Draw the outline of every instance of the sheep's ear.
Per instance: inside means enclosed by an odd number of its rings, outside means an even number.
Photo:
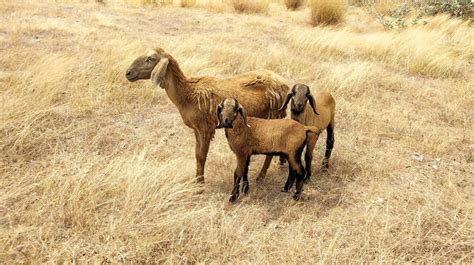
[[[285,109],[287,105],[292,97],[293,93],[292,95],[292,92],[289,92],[287,95],[283,104],[278,110],[279,112]]]
[[[315,100],[311,93],[308,96],[308,98],[310,105],[311,106],[313,110],[316,115],[320,115],[319,114],[316,109],[316,105]]]
[[[248,123],[247,118],[247,114],[244,108],[239,104],[239,107],[237,111],[238,112],[240,113],[244,121],[245,126],[247,127],[251,127]]]
[[[154,68],[151,74],[151,80],[155,85],[159,85],[160,87],[164,89],[166,84],[165,83],[165,77],[167,69],[167,67],[169,63],[169,59],[167,58],[161,58],[161,59]]]
[[[220,116],[222,109],[223,108],[222,103],[218,105],[216,111],[216,115],[218,123],[216,127],[216,128],[220,128],[222,127],[221,122]]]

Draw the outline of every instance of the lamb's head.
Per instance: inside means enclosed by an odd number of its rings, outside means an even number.
[[[292,88],[292,90],[288,93],[286,98],[283,104],[278,111],[283,111],[292,98],[291,112],[297,115],[303,112],[306,104],[308,100],[315,114],[320,115],[316,110],[316,104],[314,98],[311,93],[310,89],[307,85],[303,84],[295,84]]]
[[[127,70],[125,75],[127,79],[131,82],[144,79],[150,79],[155,83],[163,87],[164,83],[164,79],[169,61],[162,49],[158,48],[149,51],[144,55],[137,57],[133,62]]]
[[[247,122],[247,115],[245,109],[238,102],[235,98],[225,98],[217,107],[216,112],[218,123],[216,128],[233,128],[233,123],[239,113],[240,113],[243,119],[245,126],[250,127]]]

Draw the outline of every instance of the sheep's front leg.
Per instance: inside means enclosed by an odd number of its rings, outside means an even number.
[[[248,156],[242,157],[244,156],[238,156],[237,159],[237,165],[236,169],[234,173],[234,184],[230,199],[229,197],[229,201],[234,204],[237,200],[239,196],[240,192],[240,182],[245,172],[245,168],[248,157]]]
[[[210,143],[211,139],[212,138],[210,134],[202,132],[195,130],[196,143],[195,150],[196,162],[197,166],[196,173],[196,179],[198,183],[204,183],[204,170]]]

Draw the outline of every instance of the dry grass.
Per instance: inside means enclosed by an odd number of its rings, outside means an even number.
[[[255,0],[232,0],[232,4],[235,11],[239,13],[245,13],[249,14],[254,13],[265,13],[268,11],[270,2],[269,0],[253,1]]]
[[[180,6],[186,8],[192,7],[196,5],[196,0],[180,0]]]
[[[301,0],[285,0],[284,3],[287,8],[287,9],[292,10],[296,10],[298,8],[303,5],[303,1]]]
[[[339,23],[342,19],[346,11],[347,7],[345,1],[341,0],[311,0],[310,5],[311,11],[310,16],[310,20],[312,25],[319,25],[321,24],[326,25],[335,24]]]
[[[330,263],[359,263],[363,261],[382,263],[473,263],[474,123],[474,50],[472,25],[443,16],[430,19],[428,24],[397,32],[386,32],[360,9],[350,9],[344,22],[338,27],[309,27],[305,21],[308,9],[282,13],[278,16],[252,16],[229,13],[211,13],[201,9],[168,8],[164,9],[113,7],[106,5],[51,4],[0,0],[0,50],[0,73],[0,263],[98,263],[102,262],[235,263],[302,263],[319,261]],[[221,130],[212,143],[206,171],[206,185],[202,187],[194,183],[194,135],[184,124],[163,90],[154,87],[147,81],[130,84],[124,79],[124,70],[137,55],[153,46],[162,46],[176,57],[186,74],[227,76],[260,68],[272,69],[292,82],[305,82],[314,90],[327,89],[337,100],[336,142],[330,172],[321,172],[320,162],[324,152],[324,134],[316,149],[312,183],[304,187],[305,200],[297,203],[279,191],[286,179],[286,169],[273,164],[264,183],[257,185],[254,180],[263,159],[257,156],[252,162],[250,172],[250,194],[233,207],[224,206],[231,188],[235,161]],[[421,162],[412,158],[414,153],[423,154]]]

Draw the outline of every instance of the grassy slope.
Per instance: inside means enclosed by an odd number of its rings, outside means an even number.
[[[311,28],[307,23],[308,9],[289,13],[281,6],[272,5],[269,16],[240,15],[229,13],[212,13],[199,9],[132,9],[91,5],[20,3],[2,0],[0,7],[0,151],[0,261],[53,260],[135,261],[306,262],[316,259],[331,261],[378,261],[473,262],[473,185],[474,113],[473,28],[459,21],[436,16],[427,26],[398,32],[386,32],[361,10],[351,8],[344,24],[336,28]],[[207,165],[205,190],[194,183],[194,137],[164,93],[146,81],[129,84],[123,74],[128,64],[150,46],[161,46],[175,56],[187,75],[230,75],[259,68],[271,69],[294,82],[306,82],[313,90],[326,89],[333,93],[337,102],[336,141],[330,173],[319,172],[325,137],[317,146],[313,182],[305,187],[305,201],[296,203],[279,191],[285,180],[286,169],[273,164],[264,184],[256,185],[253,180],[263,160],[255,157],[251,166],[251,193],[233,208],[224,204],[231,189],[234,159],[221,131],[212,143]],[[410,157],[416,152],[423,154],[425,159],[419,163]]]

